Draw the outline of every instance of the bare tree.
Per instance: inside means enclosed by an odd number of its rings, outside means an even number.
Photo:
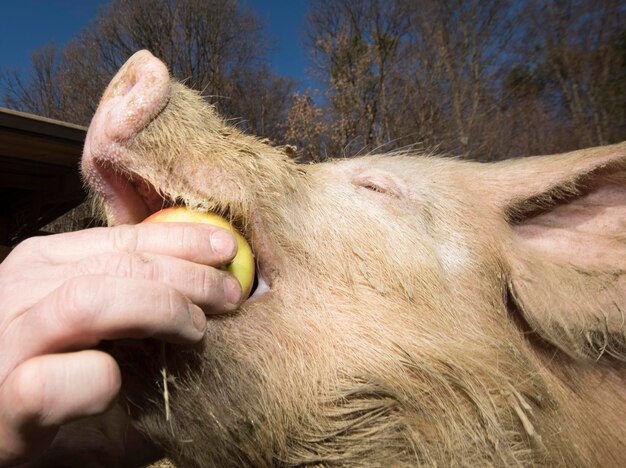
[[[328,86],[328,97],[335,122],[334,131],[331,141],[335,142],[334,152],[351,154],[381,146],[385,142],[393,139],[391,120],[392,110],[389,104],[389,85],[394,69],[399,63],[401,43],[408,27],[407,13],[397,1],[368,0],[356,2],[348,0],[319,0],[314,2],[308,17],[310,46],[313,51],[318,67]]]
[[[59,118],[66,113],[66,105],[62,91],[57,85],[59,81],[58,50],[53,42],[33,53],[31,58],[33,69],[33,76],[31,80],[22,80],[17,73],[8,74],[3,78],[7,83],[4,95],[4,100],[9,107],[34,113],[52,118]]]
[[[411,16],[411,45],[409,53],[409,62],[414,68],[415,79],[408,86],[415,95],[422,98],[412,105],[419,108],[425,98],[431,113],[440,117],[436,127],[430,133],[437,138],[429,143],[435,143],[447,152],[460,155],[490,159],[491,143],[486,132],[485,123],[491,120],[497,108],[496,100],[497,78],[502,68],[506,66],[507,60],[503,52],[510,43],[513,30],[509,16],[511,5],[507,0],[421,0],[408,2],[414,6]]]
[[[485,114],[495,110],[495,77],[502,65],[502,52],[511,36],[507,15],[509,4],[504,0],[473,1],[459,0],[387,0],[337,1],[319,0],[313,4],[308,20],[311,47],[317,59],[318,69],[327,77],[330,110],[336,117],[336,127],[341,134],[340,143],[352,153],[365,149],[400,146],[417,140],[455,154],[476,154],[486,152],[487,142],[481,132]]]
[[[621,0],[600,0],[593,2],[577,0],[525,1],[499,0],[336,0],[315,0],[312,4],[308,20],[310,47],[316,59],[317,69],[327,84],[325,112],[333,118],[326,137],[317,140],[336,142],[335,153],[353,154],[363,150],[400,147],[416,141],[445,153],[484,160],[502,159],[523,154],[562,151],[584,146],[614,142],[626,138],[626,29],[623,25],[626,6]]]
[[[530,0],[523,13],[528,26],[526,61],[534,65],[558,96],[572,124],[575,146],[588,146],[614,142],[622,135],[626,117],[623,94],[626,84],[626,55],[621,42],[626,34],[626,4],[619,0],[599,0],[592,2],[577,0],[558,0],[544,1]]]

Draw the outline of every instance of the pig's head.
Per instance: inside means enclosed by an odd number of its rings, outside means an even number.
[[[166,67],[148,52],[135,53],[110,84],[89,129],[82,166],[85,178],[112,224],[137,223],[165,205],[180,204],[227,214],[250,242],[256,257],[261,287],[233,315],[210,317],[206,337],[199,348],[122,345],[117,351],[124,373],[124,395],[137,424],[181,466],[300,464],[327,465],[503,464],[594,461],[591,442],[601,440],[607,445],[626,430],[622,419],[589,403],[580,409],[569,403],[596,384],[614,393],[623,377],[625,288],[624,222],[626,150],[625,144],[563,155],[485,164],[411,154],[379,155],[312,165],[297,165],[282,152],[226,124],[198,94],[170,79]],[[166,421],[162,369],[166,369],[169,417]],[[581,427],[589,427],[589,436],[580,442]]]

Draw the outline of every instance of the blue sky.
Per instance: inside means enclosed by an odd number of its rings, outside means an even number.
[[[93,0],[9,0],[0,2],[0,70],[13,70],[28,71],[31,54],[37,49],[53,41],[62,46],[80,31],[90,20],[94,19],[100,6],[108,2]],[[266,30],[274,39],[274,49],[268,56],[271,68],[281,75],[289,75],[300,81],[301,89],[311,85],[305,76],[306,68],[310,66],[307,52],[303,46],[304,39],[303,34],[307,0],[242,0],[254,10],[266,24]]]

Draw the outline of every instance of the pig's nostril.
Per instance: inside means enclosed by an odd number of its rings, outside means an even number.
[[[123,83],[123,88],[119,91],[120,95],[124,96],[130,93],[133,88],[135,87],[136,81],[134,80],[127,80],[127,81]]]
[[[126,76],[121,78],[114,83],[113,89],[111,94],[112,96],[121,97],[125,96],[130,93],[134,86],[135,86],[136,82],[135,76],[132,77]]]

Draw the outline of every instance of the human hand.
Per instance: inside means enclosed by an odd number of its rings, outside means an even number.
[[[236,252],[236,242],[228,231],[208,225],[165,223],[92,229],[71,233],[29,239],[16,247],[0,266],[0,466],[20,462],[39,453],[52,441],[60,425],[88,416],[104,412],[114,404],[121,382],[119,367],[110,355],[92,348],[102,340],[156,338],[175,343],[192,343],[201,340],[206,323],[205,313],[217,313],[234,310],[241,300],[241,290],[236,278],[217,268],[231,260]]]

